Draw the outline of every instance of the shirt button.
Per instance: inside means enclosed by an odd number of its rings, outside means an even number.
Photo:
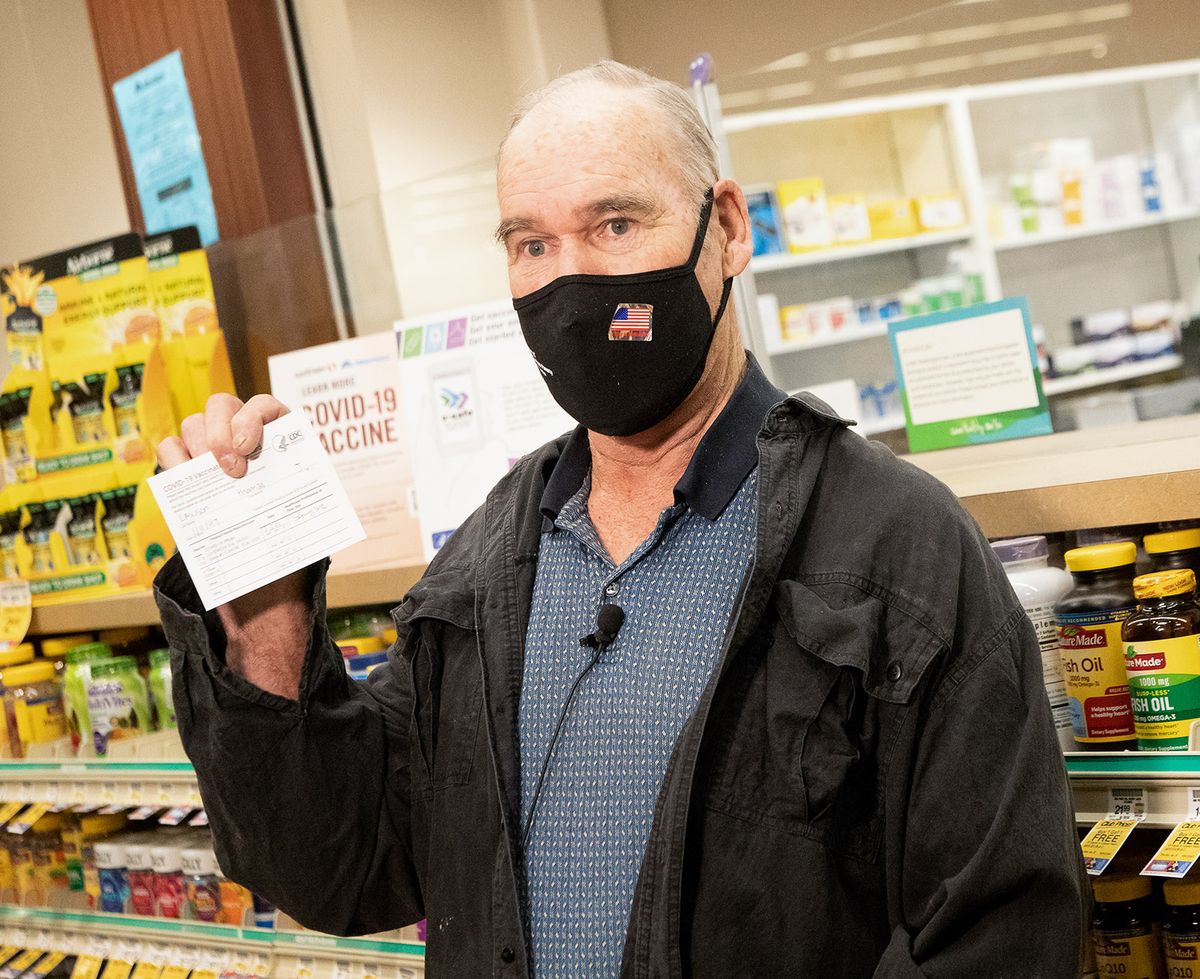
[[[899,681],[903,675],[903,667],[899,661],[892,661],[887,668],[887,676],[890,681],[894,683]]]
[[[505,964],[511,964],[515,959],[515,952],[510,946],[504,946],[501,950],[500,955],[501,961]]]
[[[610,597],[615,596],[620,593],[620,585],[614,581],[605,587],[605,594]]]

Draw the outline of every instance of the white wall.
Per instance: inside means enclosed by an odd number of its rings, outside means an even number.
[[[442,4],[399,3],[394,0],[301,0],[297,8],[324,151],[329,167],[359,333],[388,327],[388,307],[394,316],[422,315],[452,306],[508,297],[504,257],[490,236],[498,219],[494,180],[495,153],[517,98],[556,75],[610,54],[601,0],[455,0]],[[381,280],[389,271],[396,290],[389,302],[380,302]]]
[[[4,25],[0,55],[0,264],[11,264],[126,230],[130,227],[85,0],[0,0],[0,24]]]

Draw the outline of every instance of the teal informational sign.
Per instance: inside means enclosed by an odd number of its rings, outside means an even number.
[[[201,143],[180,52],[175,51],[113,84],[114,99],[126,140],[147,234],[153,234],[195,224],[206,247],[218,240],[217,218]]]
[[[919,316],[891,323],[889,338],[904,407],[910,451],[918,452],[1048,434],[1053,431],[1043,388],[1026,298],[1020,297]]]

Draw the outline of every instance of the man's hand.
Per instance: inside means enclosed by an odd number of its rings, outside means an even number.
[[[311,616],[303,569],[217,608],[227,636],[226,658],[228,667],[263,690],[297,700]],[[245,403],[230,394],[215,394],[207,401],[205,413],[188,416],[181,425],[181,436],[164,439],[157,448],[158,464],[166,470],[210,451],[228,476],[238,479],[246,473],[247,458],[260,444],[264,425],[288,413],[289,409],[271,395],[256,395]]]
[[[264,425],[288,413],[289,409],[271,395],[256,395],[245,403],[230,394],[214,394],[208,399],[205,412],[194,414],[183,420],[180,437],[169,437],[158,445],[158,464],[166,470],[212,450],[224,472],[238,478],[246,473],[246,459],[260,444]]]

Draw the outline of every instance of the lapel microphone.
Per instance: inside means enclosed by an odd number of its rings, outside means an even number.
[[[586,667],[575,679],[564,703],[544,757],[521,839],[521,849],[525,850],[534,822],[537,806],[551,759],[571,704],[582,681],[597,664],[604,651],[615,641],[625,618],[625,613],[620,606],[606,603],[598,610],[596,630],[580,639],[580,645],[595,651]]]
[[[581,646],[593,648],[601,651],[615,641],[624,621],[625,613],[621,607],[613,604],[605,604],[598,610],[597,627],[594,632],[580,639]]]

